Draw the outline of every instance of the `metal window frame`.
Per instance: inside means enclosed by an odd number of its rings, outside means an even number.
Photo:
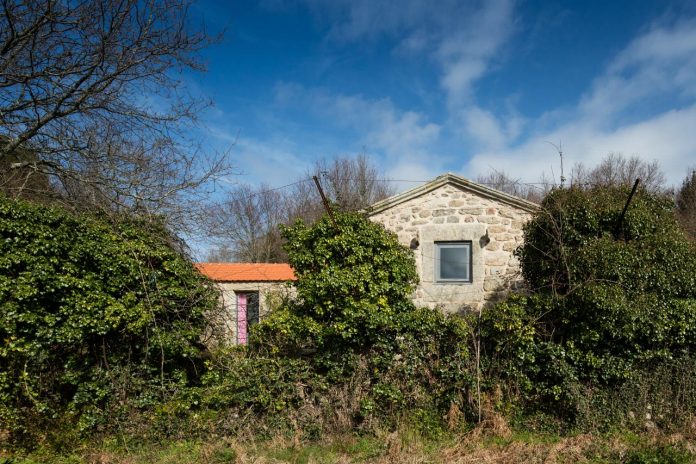
[[[434,242],[435,253],[434,266],[434,272],[435,282],[440,283],[473,283],[473,245],[471,240],[462,240],[460,241],[438,241]],[[445,279],[440,277],[441,249],[443,248],[463,248],[468,249],[468,279]]]

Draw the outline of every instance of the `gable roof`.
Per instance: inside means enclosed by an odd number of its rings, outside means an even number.
[[[452,185],[460,189],[477,195],[486,198],[492,199],[516,208],[529,212],[535,212],[539,210],[540,206],[533,202],[503,192],[469,180],[451,173],[446,173],[429,182],[380,201],[370,206],[365,209],[368,215],[373,215],[417,197],[428,193],[447,184]]]
[[[281,263],[197,263],[196,266],[201,273],[214,281],[221,282],[245,282],[268,281],[281,281],[296,280],[294,273],[289,264]]]

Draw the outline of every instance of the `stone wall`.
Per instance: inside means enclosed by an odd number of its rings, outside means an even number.
[[[397,234],[401,243],[413,249],[420,278],[420,283],[414,295],[415,304],[431,307],[440,307],[447,312],[461,312],[469,310],[479,310],[487,304],[504,296],[508,291],[521,283],[518,261],[512,253],[523,242],[522,225],[532,217],[530,213],[520,208],[445,184],[429,192],[371,215],[371,219],[382,224]],[[435,244],[439,241],[470,241],[472,245],[472,283],[441,283],[435,281]]]

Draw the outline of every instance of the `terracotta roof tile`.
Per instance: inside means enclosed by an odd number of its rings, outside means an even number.
[[[278,264],[274,263],[197,263],[196,266],[202,274],[214,281],[223,282],[242,281],[246,282],[257,281],[279,281],[296,280],[293,270],[288,264],[282,263]]]

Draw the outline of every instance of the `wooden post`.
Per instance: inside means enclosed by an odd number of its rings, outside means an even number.
[[[338,232],[339,228],[336,222],[334,217],[328,201],[324,193],[319,180],[317,176],[313,176],[313,179],[316,185],[322,199],[325,208],[333,224]]]
[[[625,215],[639,184],[640,180],[641,179],[637,178],[634,184],[631,192],[624,207],[615,227],[614,235],[616,239],[619,239],[620,231],[621,233],[621,228]]]

